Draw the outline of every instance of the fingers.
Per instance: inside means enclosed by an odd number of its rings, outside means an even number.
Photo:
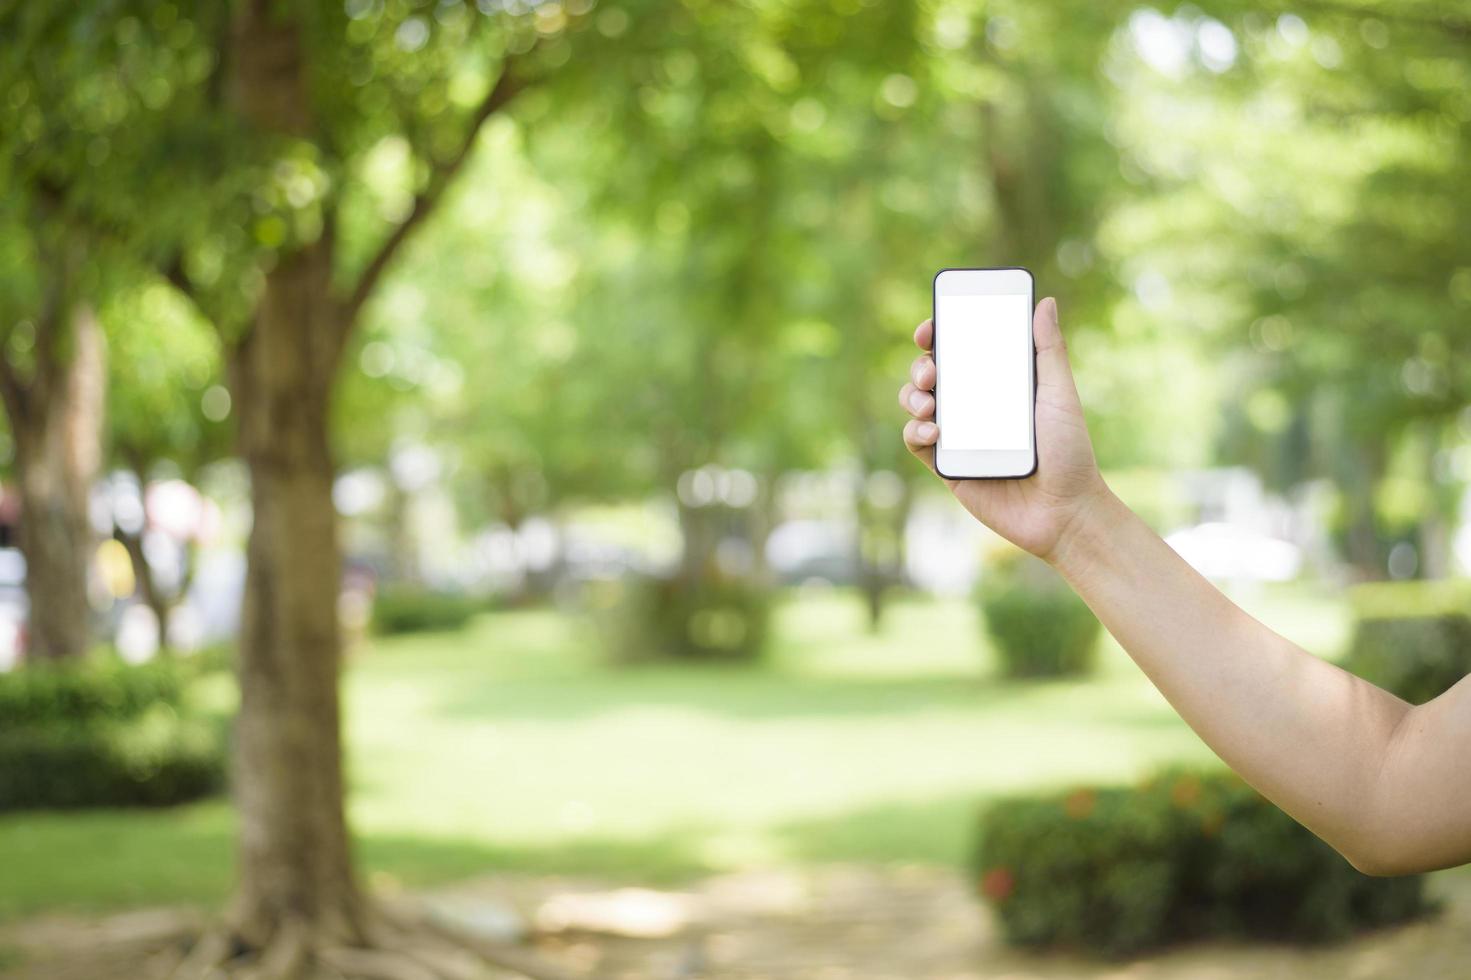
[[[923,354],[916,358],[911,367],[910,374],[910,379],[914,386],[922,391],[931,391],[935,388],[936,373],[934,361],[929,354]]]
[[[1036,349],[1040,353],[1058,346],[1066,347],[1062,337],[1056,300],[1050,296],[1039,301],[1034,314],[1034,337]]]
[[[922,420],[934,418],[935,400],[933,395],[919,390],[911,383],[906,383],[899,393],[899,403],[912,417]]]
[[[938,426],[931,422],[918,419],[911,419],[905,426],[903,433],[904,440],[908,449],[914,454],[929,464],[932,457],[932,448],[937,440],[939,432]]]
[[[933,323],[932,319],[926,319],[918,325],[914,333],[914,341],[919,348],[927,352],[932,349],[933,333]]]
[[[935,410],[935,399],[932,393],[936,382],[936,367],[929,353],[933,343],[933,320],[927,319],[917,326],[914,333],[915,345],[926,352],[914,360],[910,372],[910,381],[900,389],[899,398],[900,406],[913,417],[904,426],[903,436],[907,449],[928,467],[933,468],[934,449],[939,433],[938,426],[932,421]]]
[[[1039,388],[1054,388],[1076,398],[1075,387],[1068,357],[1066,344],[1061,332],[1056,300],[1049,297],[1043,299],[1036,308],[1033,327],[1034,339],[1037,355],[1037,379]]]

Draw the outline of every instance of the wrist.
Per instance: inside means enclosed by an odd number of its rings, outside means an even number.
[[[1081,498],[1057,538],[1052,549],[1042,557],[1069,581],[1075,581],[1105,553],[1107,539],[1110,530],[1119,526],[1125,516],[1131,513],[1100,478],[1097,489]]]

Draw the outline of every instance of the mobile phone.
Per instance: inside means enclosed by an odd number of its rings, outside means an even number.
[[[933,286],[933,355],[936,365],[936,421],[940,430],[935,456],[936,472],[949,479],[1018,479],[1034,474],[1037,464],[1034,415],[1035,397],[1035,354],[1033,332],[1034,284],[1032,273],[1024,268],[944,269],[935,276]]]

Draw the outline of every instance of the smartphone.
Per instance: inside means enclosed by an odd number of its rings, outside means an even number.
[[[1035,473],[1037,462],[1034,415],[1035,395],[1035,354],[1033,332],[1034,284],[1031,272],[1023,268],[941,270],[933,281],[933,356],[937,367],[935,417],[940,430],[935,459],[936,470],[947,479],[1019,479]]]

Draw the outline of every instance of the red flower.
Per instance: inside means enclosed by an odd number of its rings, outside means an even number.
[[[1184,809],[1191,807],[1201,798],[1201,786],[1199,781],[1192,777],[1185,777],[1176,782],[1171,790],[1171,801],[1177,808]]]
[[[1003,901],[1011,895],[1015,886],[1015,878],[1011,870],[1005,867],[997,867],[986,872],[981,879],[981,890],[983,895],[990,900],[997,902]]]
[[[1090,789],[1085,788],[1069,793],[1064,802],[1064,809],[1068,817],[1075,819],[1084,819],[1091,815],[1096,805],[1096,793]]]

